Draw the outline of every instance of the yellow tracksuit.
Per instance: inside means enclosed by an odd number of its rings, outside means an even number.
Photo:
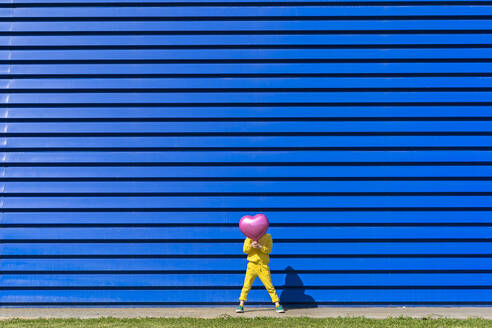
[[[249,255],[247,257],[248,262],[247,269],[245,276],[244,283],[239,300],[245,301],[255,279],[258,276],[267,290],[271,298],[273,303],[277,302],[279,300],[271,279],[270,270],[268,264],[270,259],[268,254],[271,252],[273,244],[271,234],[265,234],[258,241],[262,248],[260,249],[253,248],[251,245],[252,240],[249,238],[244,239],[243,252]]]

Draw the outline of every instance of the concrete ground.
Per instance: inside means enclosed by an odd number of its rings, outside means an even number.
[[[418,318],[426,317],[433,318],[456,318],[460,319],[473,318],[481,318],[492,319],[492,307],[376,307],[364,308],[354,307],[350,308],[334,307],[325,307],[305,309],[292,309],[283,314],[277,314],[272,308],[250,307],[245,307],[245,314],[236,314],[233,307],[181,307],[139,308],[133,308],[0,308],[0,319],[21,318],[86,318],[109,317],[133,318],[142,317],[187,317],[212,318],[228,316],[239,317],[256,317],[260,316],[277,317],[290,317],[307,316],[316,318],[333,317],[344,316],[342,317],[359,316],[381,319],[383,318],[404,316]]]

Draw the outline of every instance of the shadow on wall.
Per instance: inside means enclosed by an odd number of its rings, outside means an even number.
[[[306,288],[305,290],[304,285],[297,272],[291,266],[287,266],[285,270],[286,274],[284,288],[281,293],[279,298],[281,303],[286,308],[314,308],[319,307],[313,297],[305,294]]]

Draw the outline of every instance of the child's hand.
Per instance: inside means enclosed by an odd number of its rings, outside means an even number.
[[[258,244],[259,245],[257,241],[253,241],[252,240],[251,245],[253,248],[258,248]]]

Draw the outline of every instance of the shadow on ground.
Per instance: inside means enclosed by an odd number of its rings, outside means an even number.
[[[283,306],[287,309],[317,308],[318,306],[316,302],[312,296],[306,294],[306,290],[302,281],[295,269],[288,265],[285,270],[286,272],[284,287],[280,296],[280,301]]]

